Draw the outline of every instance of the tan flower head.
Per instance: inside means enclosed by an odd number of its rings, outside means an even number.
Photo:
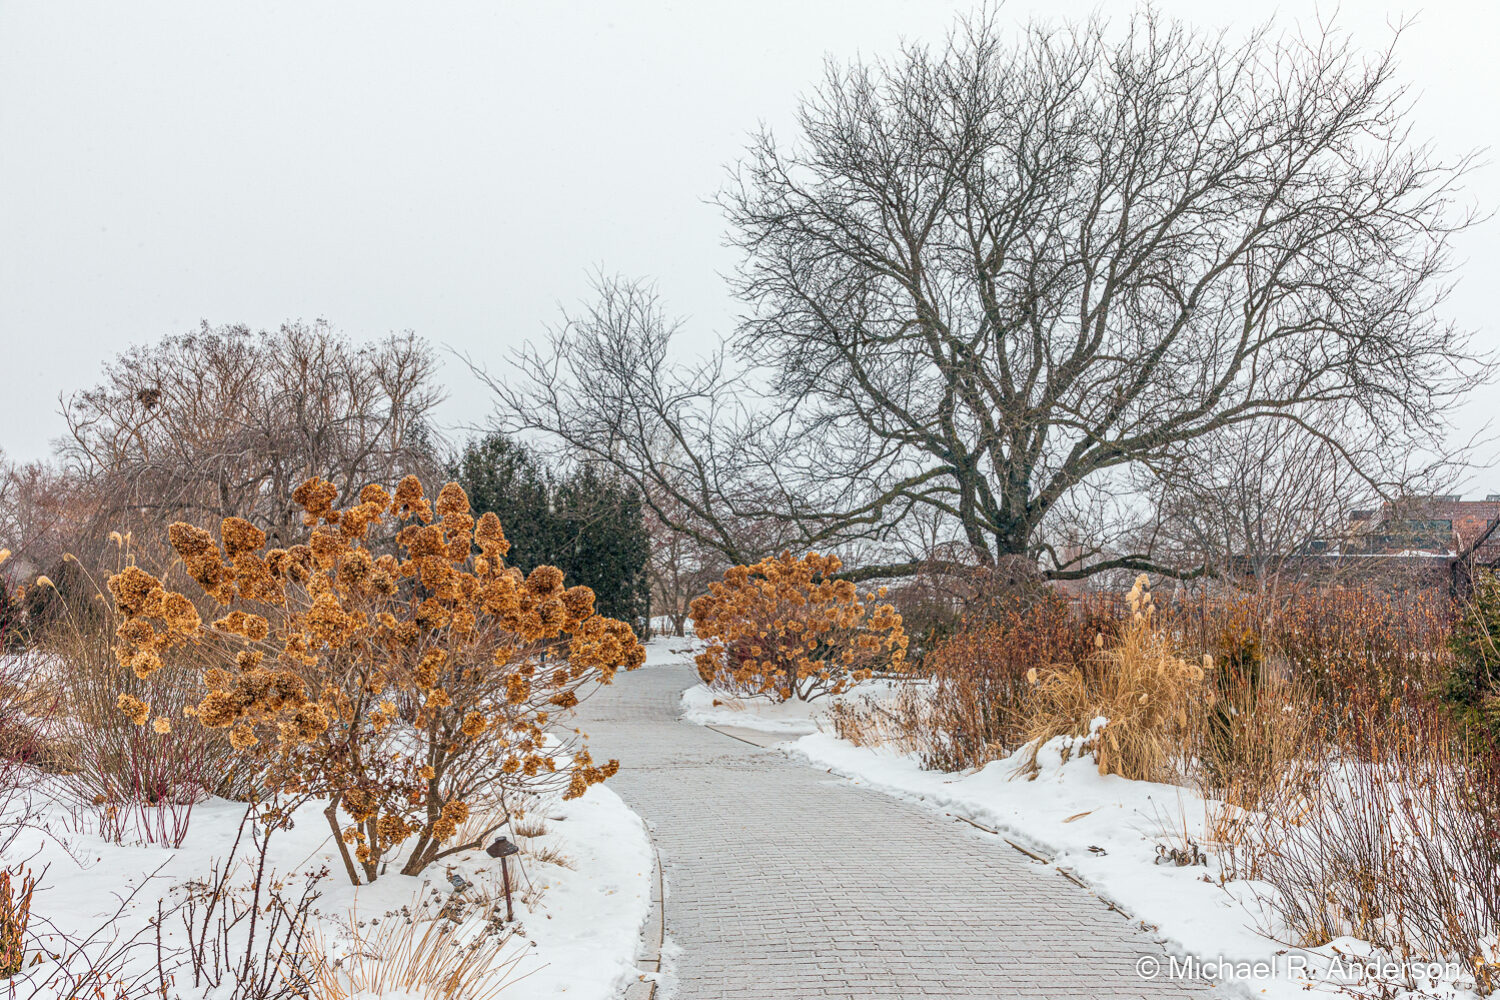
[[[332,506],[338,496],[336,486],[316,476],[304,482],[293,491],[292,500],[304,509],[304,523],[310,526],[316,524],[321,520],[332,520]]]
[[[546,565],[536,566],[526,579],[526,589],[538,598],[547,598],[558,594],[562,591],[563,575],[561,571],[555,567]]]
[[[117,610],[126,615],[135,615],[144,613],[152,600],[162,593],[162,585],[155,577],[132,564],[110,578],[107,585],[115,600]]]
[[[391,513],[403,520],[414,516],[425,522],[431,521],[432,515],[431,506],[423,496],[423,491],[419,480],[413,475],[408,475],[398,485],[392,501]]]
[[[266,535],[249,522],[236,516],[223,519],[221,530],[225,554],[232,559],[237,555],[258,550],[265,544]]]
[[[221,631],[240,636],[254,642],[264,641],[269,634],[269,622],[262,616],[237,610],[213,622],[213,627]]]
[[[326,570],[332,568],[344,552],[347,544],[346,539],[336,530],[326,526],[320,526],[315,528],[309,539],[309,546],[314,560],[319,567]]]
[[[232,573],[224,564],[222,554],[210,534],[201,528],[184,522],[178,522],[171,525],[168,532],[170,544],[182,560],[185,569],[210,597],[222,604],[227,604],[234,594]]]
[[[142,727],[150,716],[150,705],[126,693],[122,693],[117,697],[116,706],[134,724]]]
[[[500,520],[493,512],[486,512],[478,520],[474,533],[474,539],[488,559],[494,564],[510,551],[510,544],[504,534]]]
[[[444,518],[457,514],[467,514],[470,509],[469,500],[464,490],[455,482],[449,482],[442,487],[436,502],[435,509],[438,516]]]
[[[359,497],[360,505],[369,504],[384,508],[389,506],[391,502],[391,496],[381,485],[372,483],[362,488]]]

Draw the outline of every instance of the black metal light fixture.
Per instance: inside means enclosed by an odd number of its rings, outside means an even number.
[[[486,850],[490,857],[500,859],[502,871],[502,878],[507,908],[507,922],[513,922],[512,891],[507,858],[520,852],[519,847],[507,838],[502,836],[496,838]]]

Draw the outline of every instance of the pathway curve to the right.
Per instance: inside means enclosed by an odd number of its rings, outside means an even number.
[[[1143,957],[1163,958],[1149,935],[1051,871],[965,824],[834,777],[774,750],[757,748],[678,718],[680,692],[698,680],[688,664],[649,665],[596,692],[580,709],[580,722],[597,757],[618,757],[623,767],[609,783],[650,825],[660,853],[666,890],[665,935],[675,948],[673,1000],[788,1000],[889,998],[1184,998],[1222,995],[1208,983],[1141,977],[1136,968]]]

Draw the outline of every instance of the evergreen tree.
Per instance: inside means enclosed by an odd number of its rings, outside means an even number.
[[[528,573],[538,565],[555,565],[570,582],[589,586],[596,594],[596,611],[628,622],[644,636],[650,609],[647,564],[649,545],[639,494],[628,485],[587,464],[565,477],[556,477],[523,445],[496,431],[467,444],[449,473],[465,490],[475,511],[495,511],[512,546],[506,562]]]
[[[1481,570],[1475,575],[1473,595],[1462,607],[1453,627],[1449,642],[1452,658],[1450,670],[1441,694],[1471,733],[1492,743],[1500,736],[1500,576],[1489,570]]]
[[[634,488],[590,465],[585,465],[555,489],[553,508],[561,529],[559,535],[564,547],[557,553],[559,565],[573,578],[590,586],[596,593],[596,606],[601,614],[630,622],[642,633],[650,613],[647,565],[650,549],[640,497]]]
[[[527,448],[502,434],[494,431],[482,438],[470,441],[450,470],[450,477],[464,488],[476,513],[493,511],[499,518],[511,547],[506,562],[528,573],[538,565],[551,564],[557,546],[557,524],[550,511],[550,492],[545,469]],[[569,575],[570,582],[585,582]]]

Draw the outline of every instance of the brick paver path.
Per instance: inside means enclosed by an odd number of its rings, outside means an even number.
[[[682,950],[675,963],[676,1000],[917,997],[1070,998],[1211,997],[1218,993],[1205,984],[1140,979],[1137,958],[1161,954],[1148,935],[1042,865],[950,818],[852,784],[772,750],[758,749],[698,725],[677,721],[679,693],[697,679],[686,666],[662,665],[621,676],[581,706],[581,723],[597,756],[620,758],[623,767],[610,783],[652,826],[666,882],[666,937]]]

